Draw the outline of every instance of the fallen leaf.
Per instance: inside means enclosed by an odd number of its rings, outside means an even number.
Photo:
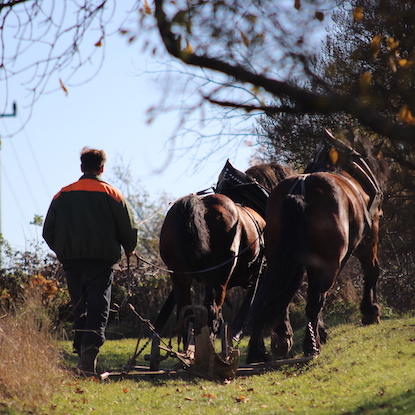
[[[243,396],[240,396],[236,398],[235,397],[235,402],[240,403],[240,402],[244,403],[249,401],[251,399],[249,398],[248,398],[242,395]]]
[[[194,399],[190,397],[185,397],[185,400],[188,401],[194,401]]]

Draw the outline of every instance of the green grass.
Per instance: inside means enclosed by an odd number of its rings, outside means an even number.
[[[26,329],[21,331],[24,335],[16,344],[21,362],[0,373],[0,414],[113,414],[192,414],[217,415],[230,413],[247,414],[309,414],[313,415],[334,414],[415,414],[415,318],[386,320],[380,325],[365,327],[356,324],[340,325],[330,330],[330,337],[318,359],[303,365],[285,366],[278,370],[250,377],[239,377],[229,384],[220,384],[186,375],[179,379],[146,378],[118,381],[113,378],[109,381],[100,383],[89,379],[77,379],[67,372],[66,379],[54,373],[54,353],[45,353],[45,345],[41,341],[51,342],[43,332],[36,343],[34,333]],[[99,368],[101,372],[121,369],[135,350],[136,341],[132,339],[106,341],[99,357]],[[63,358],[65,365],[70,367],[75,365],[76,357],[70,353],[70,342],[59,342],[58,346],[64,351]],[[11,335],[2,339],[17,339],[9,330],[23,326],[21,321],[6,330]],[[170,359],[162,364],[168,368],[176,364],[176,359]],[[4,352],[12,350],[11,344],[3,350],[3,364],[7,356]],[[245,355],[246,341],[240,344],[241,353]],[[296,337],[297,347],[301,345],[301,334]],[[150,352],[148,347],[142,354]],[[141,360],[138,364],[149,364]]]
[[[334,414],[367,414],[376,415],[399,414],[415,414],[415,318],[384,320],[380,325],[363,327],[355,324],[337,326],[329,331],[330,338],[318,359],[303,365],[285,366],[275,371],[248,377],[237,377],[232,383],[220,384],[193,377],[177,379],[156,379],[152,378],[99,382],[71,378],[59,385],[51,402],[37,409],[36,413],[81,415],[88,414],[132,414],[149,415],[162,414],[217,415],[233,413],[270,415],[291,414],[323,415]],[[99,358],[99,371],[121,369],[134,351],[136,340],[106,341]],[[66,363],[72,366],[75,362],[75,358],[67,354]],[[63,346],[68,352],[71,346],[66,341]],[[242,343],[242,354],[247,343]],[[174,360],[165,364],[175,364]]]

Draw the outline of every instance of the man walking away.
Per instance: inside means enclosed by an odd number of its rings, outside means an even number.
[[[78,369],[85,376],[96,376],[96,363],[99,350],[105,340],[105,332],[108,321],[113,277],[113,267],[121,258],[121,246],[128,257],[132,255],[136,246],[138,227],[131,208],[119,190],[104,182],[101,178],[106,160],[104,151],[84,147],[81,152],[81,170],[84,174],[78,181],[63,188],[54,196],[46,216],[43,229],[43,236],[48,245],[56,254],[64,269],[75,317],[73,328],[74,332],[73,344],[75,353],[79,354]]]

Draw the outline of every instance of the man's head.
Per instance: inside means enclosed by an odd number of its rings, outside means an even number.
[[[106,153],[102,150],[92,149],[88,147],[84,147],[81,151],[81,168],[82,172],[87,173],[99,175],[103,172],[105,161],[106,163]]]

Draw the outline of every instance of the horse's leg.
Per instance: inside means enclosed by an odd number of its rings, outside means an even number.
[[[274,356],[278,358],[282,358],[287,357],[292,348],[293,344],[293,330],[290,322],[289,313],[289,306],[285,310],[284,316],[275,328],[271,335],[271,350]]]
[[[359,250],[356,255],[360,262],[363,270],[364,278],[364,289],[363,296],[360,308],[362,315],[362,323],[365,325],[379,323],[381,313],[379,304],[377,303],[376,286],[380,271],[379,264],[377,259],[369,248],[366,253]]]
[[[246,363],[266,362],[270,360],[270,356],[266,349],[264,342],[264,326],[261,322],[257,322],[253,325],[251,335],[248,347],[248,351],[246,359]]]
[[[178,323],[181,311],[184,307],[192,304],[191,297],[191,276],[181,274],[173,273],[171,277],[172,278],[173,290],[175,300],[177,308],[176,311],[176,317]],[[178,332],[179,342],[181,336],[183,339],[185,345],[187,340],[186,338],[187,333],[184,327],[182,333]],[[177,328],[180,330],[180,327]]]
[[[274,330],[271,334],[271,350],[273,355],[277,358],[282,358],[287,357],[291,350],[293,346],[293,337],[294,333],[291,326],[289,310],[288,306],[285,310],[284,316],[274,329]]]
[[[225,300],[226,292],[226,284],[222,285],[219,281],[213,285],[209,283],[206,283],[206,287],[204,304],[208,311],[208,322],[211,329],[213,335],[217,335],[221,326],[223,322],[222,309],[223,304]]]
[[[340,270],[340,263],[334,261],[330,264],[326,264],[324,268],[307,267],[308,283],[308,296],[306,308],[306,314],[308,322],[303,343],[303,350],[305,355],[314,355],[319,353],[322,344],[326,342],[327,338],[327,332],[323,321],[322,314],[327,292],[334,282]]]

